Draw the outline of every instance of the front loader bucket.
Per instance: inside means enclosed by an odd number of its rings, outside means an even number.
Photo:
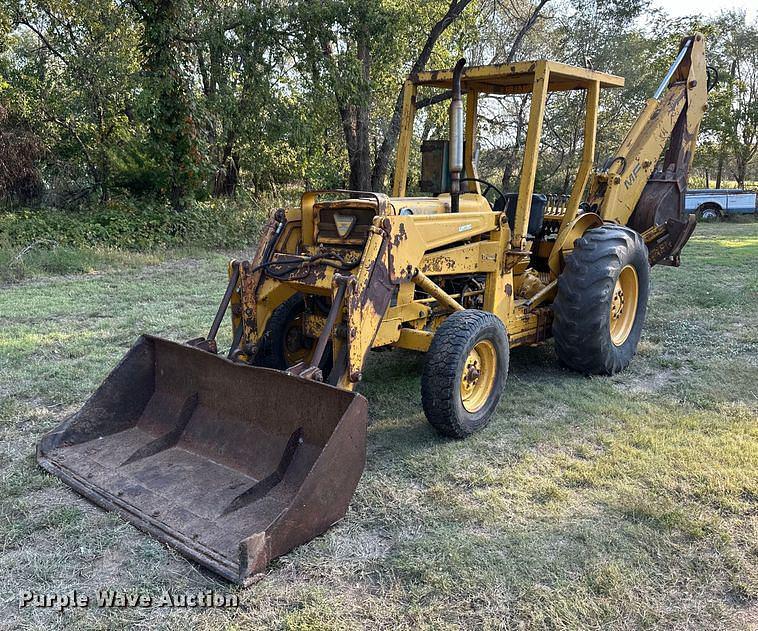
[[[245,584],[252,575],[263,570],[270,561],[320,534],[344,516],[365,464],[367,404],[361,395],[273,370],[237,364],[202,350],[149,336],[142,336],[81,409],[41,439],[36,454],[41,466],[96,503],[120,514],[127,520],[196,561],[232,581]]]

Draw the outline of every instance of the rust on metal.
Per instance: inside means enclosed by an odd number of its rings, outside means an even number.
[[[244,261],[240,264],[242,268],[240,282],[242,310],[243,336],[246,340],[256,341],[258,335],[256,317],[257,303],[255,298],[258,288],[263,276],[263,271],[261,265],[267,261],[280,237],[283,226],[283,213],[280,208],[270,219],[265,229],[260,242],[261,244],[251,262]]]
[[[664,224],[653,226],[642,234],[648,249],[648,259],[651,266],[660,264],[678,267],[680,263],[680,252],[693,233],[697,223],[694,215],[690,215],[685,219],[667,219]]]
[[[343,516],[365,466],[367,403],[359,394],[267,369],[237,364],[193,347],[143,335],[80,410],[42,438],[36,454],[40,465],[92,501],[119,514],[138,527],[229,580],[244,584],[276,557],[324,532]]]
[[[437,300],[442,305],[453,311],[463,311],[464,307],[424,274],[419,270],[417,270],[412,279],[419,288]]]

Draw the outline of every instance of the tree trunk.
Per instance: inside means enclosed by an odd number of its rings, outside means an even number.
[[[368,178],[363,148],[360,143],[364,132],[358,130],[361,126],[358,108],[354,105],[347,105],[339,108],[340,115],[349,163],[348,188],[352,190],[367,190],[365,185]]]
[[[178,36],[183,0],[131,0],[130,4],[136,9],[142,18],[144,27],[142,46],[145,57],[146,91],[152,99],[155,109],[155,115],[149,117],[149,128],[156,147],[156,156],[163,169],[167,171],[169,183],[169,195],[173,208],[177,211],[183,211],[197,184],[197,169],[199,158],[194,123],[188,96],[189,91],[182,73],[180,44]]]
[[[343,129],[345,129],[350,164],[349,187],[352,190],[367,191],[371,189],[370,139],[369,134],[370,106],[370,92],[368,88],[370,80],[371,56],[368,40],[369,35],[366,31],[362,31],[358,46],[358,58],[361,62],[363,84],[367,88],[357,104],[349,106],[349,131],[345,126],[346,122],[343,118]]]
[[[234,144],[236,139],[236,133],[231,129],[226,132],[226,138],[214,177],[213,188],[213,197],[220,197],[225,196],[230,197],[235,194],[238,181],[239,171],[239,156],[233,153]]]
[[[100,192],[99,201],[103,203],[109,201],[110,197],[110,189],[109,185],[110,177],[110,168],[108,159],[105,156],[102,160],[98,170],[99,171],[98,176],[99,181],[97,184]]]
[[[502,190],[506,193],[510,191],[511,187],[511,182],[513,174],[514,160],[509,159],[506,163],[501,181]]]
[[[501,182],[503,192],[506,193],[512,190],[511,187],[514,172],[516,168],[516,163],[519,158],[522,136],[527,125],[526,116],[526,105],[528,96],[524,94],[519,109],[516,124],[516,130],[514,146],[511,155],[507,158]]]
[[[736,155],[736,163],[735,178],[737,182],[737,188],[744,189],[744,185],[746,177],[747,164],[743,158],[742,160],[742,156]]]
[[[377,191],[384,189],[384,182],[390,157],[395,148],[399,134],[402,111],[403,91],[402,86],[397,96],[391,119],[376,157],[374,167],[371,174],[371,190]],[[451,0],[448,10],[441,20],[434,24],[418,56],[412,65],[409,76],[417,73],[424,69],[440,36],[462,13],[471,0]]]

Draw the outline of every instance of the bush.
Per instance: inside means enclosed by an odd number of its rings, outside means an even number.
[[[23,247],[36,242],[54,242],[57,246],[78,248],[101,247],[143,252],[157,249],[190,246],[200,246],[208,248],[229,247],[238,248],[255,241],[269,211],[261,203],[253,202],[246,203],[218,199],[196,204],[183,213],[176,213],[169,206],[123,199],[81,210],[67,211],[44,209],[26,209],[0,212],[0,236],[7,245]]]

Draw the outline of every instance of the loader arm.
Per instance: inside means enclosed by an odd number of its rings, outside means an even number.
[[[591,210],[598,213],[603,220],[628,225],[643,235],[651,253],[651,264],[662,262],[677,265],[679,252],[694,229],[694,219],[687,219],[684,213],[684,199],[689,171],[694,155],[699,127],[706,108],[708,81],[706,72],[703,35],[697,33],[682,40],[678,55],[653,96],[649,98],[643,110],[627,134],[616,153],[607,160],[603,168],[593,173],[590,182],[588,201]]]

